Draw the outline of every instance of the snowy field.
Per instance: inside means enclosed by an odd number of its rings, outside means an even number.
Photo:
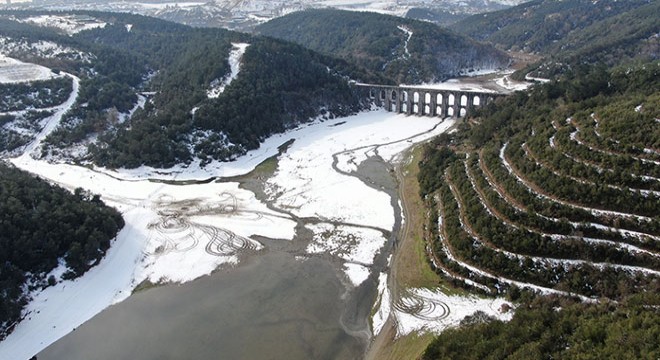
[[[458,326],[463,319],[478,312],[503,321],[509,321],[513,315],[513,305],[501,298],[491,299],[484,299],[472,296],[447,295],[438,290],[422,288],[405,289],[396,303],[391,304],[391,295],[387,286],[388,275],[382,272],[379,277],[378,296],[372,321],[373,336],[379,334],[388,319],[392,320],[396,327],[396,337],[403,336],[416,332],[426,332],[439,333],[448,328]]]
[[[13,83],[34,81],[51,79],[54,75],[50,69],[36,64],[25,63],[15,59],[10,58],[0,54],[0,83]]]
[[[60,29],[69,35],[72,35],[82,31],[105,27],[107,23],[88,17],[73,15],[41,15],[27,18],[21,21],[40,26]]]

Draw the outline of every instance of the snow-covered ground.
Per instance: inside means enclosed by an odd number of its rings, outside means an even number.
[[[410,117],[378,110],[299,129],[300,135],[287,152],[281,156],[278,171],[267,183],[269,193],[278,206],[289,210],[298,216],[305,217],[313,217],[391,230],[394,224],[394,216],[387,194],[367,186],[355,177],[342,174],[332,168],[334,154],[346,155],[337,157],[337,167],[341,169],[352,168],[351,163],[358,164],[366,159],[365,154],[373,154],[377,151],[385,160],[390,161],[398,153],[412,144],[429,138],[444,131],[452,125],[453,121],[446,120],[440,124],[441,119],[425,117]],[[362,204],[372,204],[368,208]]]
[[[211,89],[207,91],[207,96],[210,98],[217,98],[220,94],[224,92],[225,88],[230,85],[233,80],[237,77],[240,70],[240,62],[245,51],[249,45],[245,43],[232,43],[233,47],[229,54],[228,61],[230,65],[230,74],[226,78],[222,79],[215,80],[211,85]]]
[[[221,264],[234,264],[237,260],[236,254],[243,249],[258,251],[262,246],[249,238],[250,234],[279,239],[292,239],[295,223],[281,214],[269,210],[249,192],[238,188],[237,183],[215,183],[178,186],[148,181],[145,173],[134,172],[118,174],[65,164],[51,164],[33,159],[26,155],[11,160],[15,165],[72,190],[78,187],[100,194],[105,202],[121,211],[127,224],[100,265],[75,281],[65,281],[34,295],[34,299],[27,308],[28,316],[0,346],[0,353],[9,358],[28,358],[69,332],[108,306],[126,298],[134,287],[143,280],[179,282],[188,281],[209,273]],[[228,170],[234,173],[246,172],[277,151],[276,147],[291,139],[297,140],[281,160],[277,176],[268,185],[281,190],[275,201],[284,204],[296,204],[294,193],[308,197],[306,205],[292,211],[328,219],[338,218],[359,226],[341,228],[352,235],[356,246],[348,246],[343,268],[354,285],[366,280],[369,265],[384,243],[378,231],[363,229],[359,225],[369,225],[391,230],[394,221],[388,197],[352,177],[336,173],[331,169],[333,153],[372,144],[393,143],[378,149],[386,159],[393,159],[395,154],[411,144],[407,140],[397,143],[392,140],[403,139],[434,129],[440,119],[410,117],[375,111],[332,122],[317,122],[269,139],[260,152],[251,153]],[[168,179],[189,178],[205,179],[214,170],[180,169],[184,173],[172,173]],[[343,205],[337,194],[367,194],[356,203],[351,195],[350,205]],[[420,136],[415,140],[421,140],[443,131],[450,122]],[[289,181],[307,178],[307,184],[301,189]],[[55,115],[46,127],[51,129],[60,119]],[[36,141],[28,150],[39,148]],[[310,252],[321,251],[323,244],[316,243],[320,248]],[[45,130],[38,138],[46,135]]]
[[[374,336],[380,333],[386,322],[390,316],[391,308],[391,300],[388,285],[388,275],[385,273],[380,273],[379,276],[377,289],[378,293],[374,306],[375,310],[372,319],[372,331]]]
[[[402,31],[406,34],[407,37],[404,44],[404,59],[409,59],[411,55],[408,46],[409,42],[413,35],[413,32],[406,27],[404,26],[398,26],[398,29]]]
[[[46,80],[51,78],[55,75],[50,69],[36,64],[25,63],[15,59],[0,54],[0,83],[13,83],[34,81],[41,80]]]
[[[501,298],[491,299],[484,299],[473,296],[467,296],[447,295],[441,292],[424,288],[406,290],[408,294],[400,299],[400,303],[395,305],[393,314],[396,318],[397,330],[397,336],[407,335],[415,331],[422,331],[438,333],[448,328],[458,326],[464,318],[480,311],[489,316],[505,321],[509,320],[513,317],[512,304]]]
[[[97,20],[91,17],[75,15],[42,15],[21,19],[21,20],[35,25],[59,29],[70,35],[86,30],[105,27],[107,25],[105,22]]]
[[[387,242],[382,233],[376,230],[365,228],[342,226],[337,226],[330,224],[307,225],[307,227],[314,232],[314,238],[305,251],[311,254],[329,254],[342,260],[346,261],[343,268],[348,278],[354,286],[358,286],[367,279],[369,272],[369,266],[373,265],[374,258],[380,251]]]
[[[531,84],[531,82],[521,82],[511,79],[509,75],[505,75],[497,79],[496,82],[501,87],[511,91],[522,91],[527,89]],[[534,81],[530,79],[529,81]]]
[[[396,327],[396,336],[404,336],[416,331],[438,333],[448,328],[455,327],[466,317],[474,314],[479,311],[488,316],[507,321],[513,317],[512,304],[501,298],[491,299],[479,298],[475,296],[468,296],[448,295],[438,290],[422,288],[405,289],[396,303],[392,304],[391,295],[387,286],[388,274],[380,273],[377,299],[374,305],[375,310],[372,319],[372,328],[374,336],[378,335],[389,318]]]

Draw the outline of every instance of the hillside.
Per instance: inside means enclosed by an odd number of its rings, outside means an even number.
[[[478,69],[491,69],[505,67],[508,63],[507,57],[502,53],[492,48],[446,30],[430,23],[373,13],[346,11],[326,9],[296,12],[270,21],[257,27],[258,33],[294,42],[319,52],[337,56],[360,65],[375,72],[380,72],[399,83],[417,83],[437,81]]]
[[[630,294],[656,289],[660,275],[660,258],[658,244],[660,237],[660,164],[660,129],[657,125],[660,90],[660,64],[653,63],[643,67],[618,69],[609,73],[600,67],[576,74],[572,80],[552,83],[536,88],[529,94],[514,95],[476,113],[472,120],[476,125],[466,128],[452,140],[456,145],[449,148],[437,144],[427,148],[420,175],[421,192],[433,199],[429,204],[443,219],[433,238],[433,254],[440,266],[461,279],[469,278],[495,292],[509,292],[513,288],[539,288],[546,292],[557,292],[592,298],[620,299]]]
[[[121,215],[115,210],[106,206],[99,197],[84,192],[79,189],[73,194],[61,188],[51,186],[50,184],[4,163],[0,161],[0,223],[2,227],[0,234],[0,304],[0,339],[4,338],[14,323],[20,319],[22,309],[29,299],[29,292],[54,284],[62,279],[76,278],[100,261],[110,246],[112,240],[124,225]],[[58,265],[60,272],[49,275]]]
[[[429,348],[421,359],[427,360],[446,359],[458,360],[463,359],[639,359],[653,359],[660,355],[657,339],[660,335],[660,318],[657,308],[660,301],[657,293],[631,298],[623,304],[612,303],[595,306],[576,304],[555,299],[539,299],[517,311],[510,323],[496,322],[467,324],[461,329],[450,329],[439,336]],[[460,350],[470,348],[469,354]]]
[[[507,9],[491,13],[475,15],[458,22],[451,26],[453,30],[481,41],[487,41],[502,49],[539,53],[553,57],[554,61],[546,61],[546,67],[558,62],[580,63],[589,62],[603,62],[609,65],[617,65],[635,58],[644,61],[657,59],[660,46],[657,35],[660,30],[657,15],[660,11],[660,3],[656,1],[640,0],[623,1],[609,0],[598,1],[584,0],[569,1],[535,0]]]
[[[597,300],[606,304],[611,300],[624,303],[638,294],[657,294],[660,281],[660,130],[657,123],[660,116],[660,62],[609,69],[602,67],[582,67],[553,82],[535,87],[528,93],[519,93],[499,100],[475,112],[455,135],[442,135],[426,147],[419,174],[420,189],[429,209],[429,256],[437,272],[456,285],[488,294],[506,295],[527,310],[535,294],[572,298],[588,303]],[[500,340],[537,324],[546,314],[542,309],[518,312],[511,324],[494,323],[473,326],[443,334],[427,353],[427,359],[482,357],[458,352],[455,344],[475,340],[478,349],[486,345],[493,358],[535,353],[538,358],[553,356],[573,358],[577,353],[594,351],[619,358],[617,347],[603,341],[620,341],[619,327],[601,328],[589,344],[579,347],[582,337],[606,320],[602,308],[581,305],[544,321],[549,330],[526,332],[511,343]],[[615,306],[617,313],[644,311],[639,316],[658,324],[658,310]],[[627,343],[631,348],[624,352],[628,355],[658,353],[657,343],[650,348],[642,343]],[[658,334],[657,324],[639,332],[652,337]],[[469,334],[483,334],[477,341]],[[574,324],[569,328],[559,324],[567,322]]]
[[[378,77],[340,60],[318,54],[294,44],[217,29],[199,29],[135,15],[99,13],[46,14],[27,12],[7,12],[0,16],[2,45],[9,56],[66,71],[81,78],[81,91],[76,105],[64,118],[59,129],[50,135],[43,155],[93,161],[109,167],[136,167],[142,165],[165,167],[193,161],[230,160],[258,146],[265,137],[317,117],[328,118],[350,114],[366,107],[348,85],[348,79],[381,81]],[[32,25],[31,20],[39,15],[98,25],[83,31],[59,33]]]

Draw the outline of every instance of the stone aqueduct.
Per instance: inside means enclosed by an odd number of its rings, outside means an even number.
[[[455,90],[426,89],[417,87],[395,86],[368,84],[354,84],[362,91],[364,96],[370,98],[378,106],[384,107],[387,111],[411,115],[428,116],[433,117],[438,116],[443,117],[463,117],[469,108],[482,106],[487,104],[497,97],[503,96],[503,94],[492,92],[487,92]]]

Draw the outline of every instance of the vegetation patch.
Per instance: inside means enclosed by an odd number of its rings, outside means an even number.
[[[0,334],[4,337],[9,326],[20,319],[22,309],[29,299],[29,291],[55,284],[58,279],[45,277],[63,260],[68,270],[62,278],[71,279],[80,276],[88,269],[99,262],[124,224],[124,220],[117,211],[106,206],[99,197],[77,189],[74,194],[50,184],[4,163],[0,163],[0,221],[3,230],[0,234],[0,299]]]

